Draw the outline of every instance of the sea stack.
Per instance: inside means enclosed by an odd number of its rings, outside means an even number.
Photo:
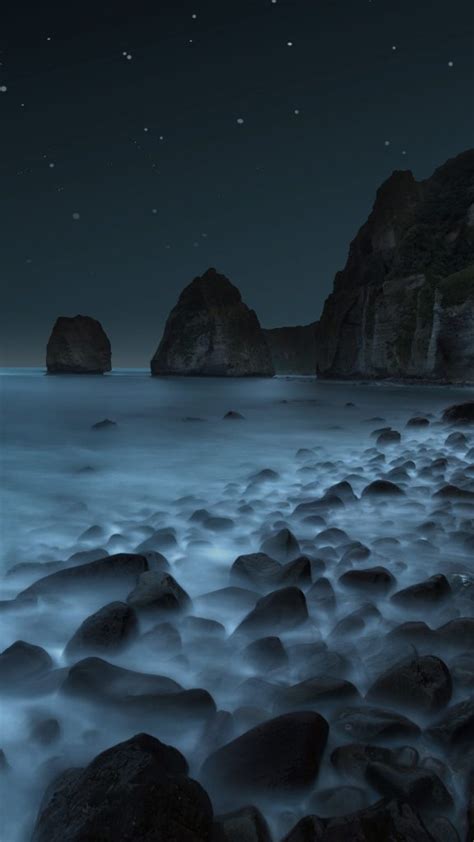
[[[252,376],[263,377],[273,376],[274,370],[270,351],[256,313],[243,302],[239,290],[224,276],[211,267],[201,276],[194,279],[182,292],[166,323],[162,340],[151,362],[151,375],[248,377]]]
[[[46,365],[49,374],[102,374],[111,370],[111,348],[109,340],[99,321],[87,316],[78,315],[74,317],[58,317],[54,325],[47,347]]]
[[[372,213],[351,244],[346,267],[336,275],[333,291],[326,301],[317,331],[316,342],[318,376],[334,378],[403,378],[447,382],[474,382],[474,150],[469,150],[448,161],[424,181],[417,182],[410,171],[396,171],[378,190]]]

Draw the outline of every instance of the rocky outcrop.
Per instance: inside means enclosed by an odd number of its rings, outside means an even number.
[[[474,333],[472,329],[474,317],[474,150],[470,150],[450,160],[425,181],[417,182],[410,171],[396,171],[378,190],[373,210],[351,245],[345,269],[336,275],[333,291],[326,301],[316,335],[317,373],[323,377],[398,377],[442,381],[474,381]]]
[[[46,365],[48,373],[101,374],[111,370],[111,348],[109,340],[99,321],[87,316],[78,315],[74,317],[59,317],[56,321],[47,345]]]
[[[240,292],[227,278],[211,268],[200,277],[196,277],[183,291],[167,320],[163,336],[157,351],[151,362],[152,375],[223,376],[273,376],[274,370],[270,352],[256,314],[242,300]]]
[[[280,374],[314,375],[316,354],[316,337],[317,321],[308,325],[274,328],[263,331],[271,352],[275,373]]]

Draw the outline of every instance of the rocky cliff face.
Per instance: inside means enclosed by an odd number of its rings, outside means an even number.
[[[225,276],[218,274],[215,269],[208,269],[204,275],[196,278],[183,290],[176,305],[169,315],[161,342],[151,362],[152,375],[223,376],[273,376],[274,370],[270,352],[256,314],[242,300],[240,292]]]
[[[111,370],[111,348],[109,340],[99,321],[87,316],[78,315],[74,317],[59,317],[55,323],[47,345],[47,352],[46,361],[48,373],[100,374]]]
[[[454,381],[474,381],[474,150],[470,150],[447,162],[425,181],[417,182],[410,171],[395,172],[378,191],[372,212],[352,243],[345,269],[336,275],[333,291],[326,301],[317,330],[317,372],[322,377],[396,377]]]
[[[310,325],[264,329],[264,334],[270,349],[276,374],[289,374],[314,375],[315,371],[316,351],[316,331],[317,323],[313,321]]]

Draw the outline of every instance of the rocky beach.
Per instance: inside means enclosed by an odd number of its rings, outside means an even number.
[[[189,842],[300,842],[366,839],[454,842],[472,837],[474,579],[472,573],[474,485],[472,407],[443,416],[446,407],[469,401],[470,389],[326,382],[308,378],[150,378],[148,371],[119,371],[108,377],[45,377],[39,369],[4,374],[4,557],[2,575],[0,682],[2,767],[0,781],[5,840],[173,840]]]

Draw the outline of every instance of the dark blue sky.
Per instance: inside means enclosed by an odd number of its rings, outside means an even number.
[[[0,200],[2,299],[2,363],[11,365],[42,364],[47,338],[55,316],[85,313],[100,319],[112,340],[115,365],[147,365],[160,339],[164,322],[182,287],[212,265],[236,283],[265,326],[308,322],[318,317],[336,271],[343,266],[350,241],[369,213],[377,186],[395,169],[412,169],[419,179],[428,176],[442,161],[473,145],[474,125],[472,114],[474,4],[467,0],[305,0],[203,0],[171,2],[30,2],[2,9],[0,70],[1,182]]]

